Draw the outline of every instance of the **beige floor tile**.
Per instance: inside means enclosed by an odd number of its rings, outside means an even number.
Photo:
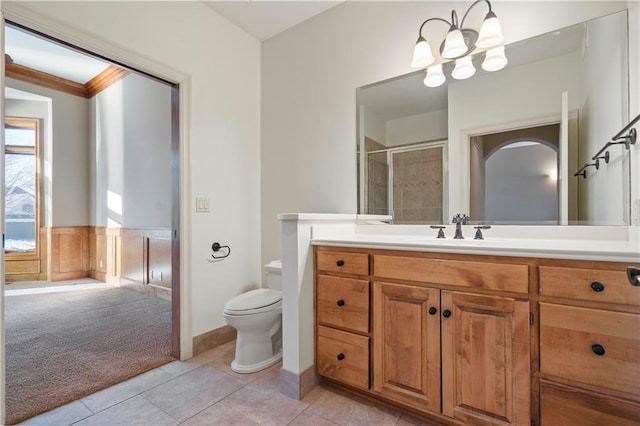
[[[340,394],[332,390],[323,394],[309,407],[308,412],[331,421],[340,425],[395,425],[400,417],[400,413],[394,410],[364,402],[358,401],[351,397]]]
[[[203,365],[142,394],[147,399],[178,420],[183,421],[215,403],[243,386],[242,382],[208,365]]]
[[[231,368],[231,363],[235,356],[235,346],[233,346],[233,350],[221,350],[208,364],[236,378],[246,384],[250,383],[274,370],[277,370],[278,374],[281,368],[281,362],[273,366],[255,373],[242,374],[234,372]]]
[[[396,425],[403,426],[411,426],[409,425],[418,426],[440,426],[435,422],[429,422],[416,417],[405,413],[401,415],[400,419]]]
[[[217,403],[187,420],[180,425],[187,426],[208,426],[212,425],[239,426],[258,426],[259,424],[240,413],[226,406],[221,403]]]
[[[336,426],[336,423],[318,416],[307,411],[305,411],[302,413],[291,422],[290,421],[289,426]]]
[[[132,398],[89,417],[74,425],[75,426],[102,426],[121,425],[152,426],[175,425],[179,423],[176,420],[148,401],[141,396],[136,396]]]
[[[258,385],[259,379],[245,386],[241,389],[222,400],[221,403],[241,413],[256,422],[263,425],[285,425],[298,416],[305,409],[309,404],[292,399],[282,394],[271,386],[266,386],[267,382]]]
[[[84,404],[79,401],[75,401],[57,408],[27,420],[20,424],[23,425],[57,425],[61,426],[66,425],[70,425],[94,414]]]
[[[156,368],[126,381],[90,395],[81,399],[81,400],[94,414],[112,406],[159,385],[174,378],[159,368]]]

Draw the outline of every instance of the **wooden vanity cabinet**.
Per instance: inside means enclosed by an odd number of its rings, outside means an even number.
[[[492,263],[480,261],[452,260],[424,257],[419,254],[389,255],[384,251],[368,251],[316,248],[316,369],[319,374],[336,382],[359,388],[378,399],[428,415],[439,423],[489,425],[530,424],[529,317],[529,270],[527,265]],[[362,341],[357,357],[369,350],[368,383],[361,367],[355,374],[357,378],[342,379],[348,357],[343,348],[354,350],[345,343],[348,338]],[[363,320],[365,295],[354,298],[353,293],[364,294],[364,289],[370,289],[371,302],[366,327]],[[344,333],[340,339],[326,340],[327,328]],[[367,268],[362,265],[362,256],[351,261],[351,269],[344,267],[354,255],[367,256]],[[339,260],[343,266],[336,270]],[[338,362],[340,353],[345,356]]]
[[[316,268],[315,291],[316,341],[315,363],[318,374],[360,389],[370,389],[370,308],[369,255],[365,253],[335,252],[317,253],[315,262]]]
[[[540,266],[540,362],[541,384],[541,424],[546,425],[560,425],[571,419],[571,424],[588,425],[623,425],[640,424],[640,288],[631,286],[621,265],[616,269],[595,269],[571,267]]]

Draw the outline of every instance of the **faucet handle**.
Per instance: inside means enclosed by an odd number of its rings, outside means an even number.
[[[432,229],[436,229],[440,230],[438,232],[437,238],[440,239],[446,238],[443,230],[445,229],[445,226],[437,225],[431,225],[430,228]]]
[[[483,229],[491,229],[491,226],[489,225],[483,225],[479,226],[475,226],[474,229],[476,229],[476,233],[474,239],[481,240],[485,239],[484,238],[481,231]]]
[[[462,224],[468,224],[470,219],[470,217],[465,214],[461,214],[459,213],[455,215],[452,220],[452,223],[464,225]]]

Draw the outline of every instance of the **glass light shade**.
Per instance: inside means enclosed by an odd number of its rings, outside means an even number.
[[[464,38],[461,31],[457,28],[452,27],[448,33],[446,37],[444,47],[441,56],[448,59],[456,58],[462,55],[467,52],[468,48],[464,41]]]
[[[485,18],[481,27],[478,38],[475,45],[480,48],[489,48],[494,47],[500,44],[504,41],[504,37],[502,33],[501,26],[496,16],[492,11]]]
[[[473,65],[471,56],[467,56],[456,60],[454,69],[452,72],[452,77],[459,80],[466,79],[474,75],[476,71],[475,67]]]
[[[446,80],[445,76],[444,76],[442,64],[437,64],[432,66],[427,69],[426,76],[423,82],[427,87],[437,87],[442,85]]]
[[[417,42],[414,49],[413,57],[411,65],[414,68],[422,68],[427,66],[434,62],[434,58],[429,45],[426,40],[422,37],[420,37]]]
[[[504,50],[504,46],[500,46],[486,51],[485,58],[482,64],[482,68],[487,71],[497,71],[503,68],[507,65],[508,61],[505,55]]]

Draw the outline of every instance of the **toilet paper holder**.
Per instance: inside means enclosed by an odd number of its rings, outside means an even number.
[[[230,246],[226,245],[224,245],[224,246],[217,242],[214,242],[211,248],[214,253],[210,256],[214,259],[218,259],[218,260],[226,258],[230,255],[231,250]],[[216,252],[217,253],[221,251],[223,251],[222,255],[216,256]]]

